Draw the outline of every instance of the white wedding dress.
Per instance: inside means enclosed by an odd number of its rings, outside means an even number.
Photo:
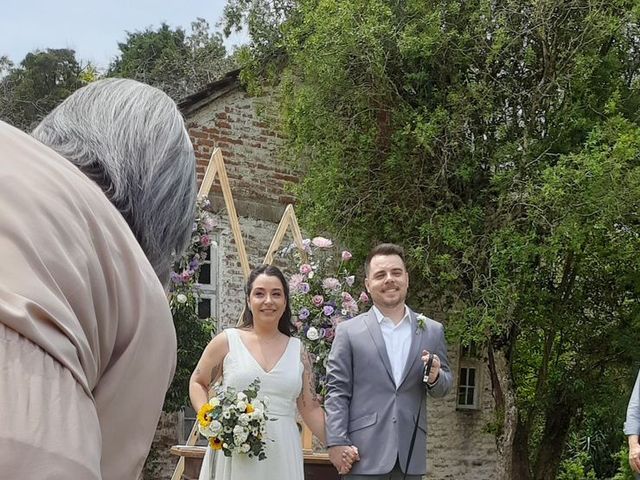
[[[301,343],[297,338],[291,337],[283,354],[271,371],[265,372],[243,343],[238,330],[234,328],[225,329],[229,346],[229,352],[223,361],[223,387],[232,386],[238,391],[243,390],[258,377],[261,382],[258,398],[268,397],[267,415],[270,419],[266,427],[266,459],[261,461],[243,454],[234,454],[230,457],[225,457],[222,451],[214,451],[208,446],[198,480],[256,480],[267,479],[290,480],[304,480],[303,462],[301,438],[296,422],[296,402],[302,387],[303,365],[301,361]]]

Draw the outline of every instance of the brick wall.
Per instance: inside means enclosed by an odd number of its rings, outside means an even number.
[[[208,106],[196,112],[187,119],[188,129],[193,142],[198,162],[197,168],[198,180],[201,181],[214,148],[219,147],[223,156],[234,197],[239,204],[237,208],[244,212],[246,205],[252,203],[260,205],[268,204],[273,207],[281,206],[280,213],[288,203],[295,201],[287,189],[287,183],[296,181],[298,177],[294,171],[279,160],[278,153],[282,144],[282,136],[275,129],[276,123],[274,115],[268,112],[270,103],[267,98],[259,99],[251,99],[243,90],[238,89],[217,100]],[[213,196],[219,196],[221,191],[217,177],[212,188]]]

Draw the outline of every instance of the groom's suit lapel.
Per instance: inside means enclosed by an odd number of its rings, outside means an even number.
[[[393,382],[393,375],[390,362],[380,327],[373,309],[370,309],[365,319],[365,323],[367,327],[380,356],[384,366],[392,382]]]
[[[421,343],[422,343],[422,336],[425,330],[417,329],[417,321],[415,312],[409,309],[412,333],[411,338],[411,344],[401,379],[400,384],[397,386],[398,388],[403,384],[412,368],[419,356]]]

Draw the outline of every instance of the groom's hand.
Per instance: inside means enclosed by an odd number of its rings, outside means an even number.
[[[357,447],[353,446],[334,446],[328,448],[329,459],[337,470],[340,475],[343,475],[349,472],[354,462],[360,459]]]
[[[429,375],[428,379],[423,379],[427,384],[431,385],[435,383],[438,377],[441,365],[440,359],[436,354],[432,354],[423,349],[421,358],[425,366],[429,360],[430,357],[433,356],[433,360],[431,369]]]

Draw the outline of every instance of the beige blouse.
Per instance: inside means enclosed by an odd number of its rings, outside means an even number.
[[[140,471],[152,441],[166,391],[173,375],[176,362],[176,340],[171,315],[163,288],[126,222],[97,186],[68,161],[29,136],[0,121],[0,322],[39,346],[67,368],[95,403],[103,441],[101,469],[104,479],[135,479]],[[83,420],[78,418],[78,428],[83,428]],[[46,408],[46,400],[42,398],[42,408]]]

